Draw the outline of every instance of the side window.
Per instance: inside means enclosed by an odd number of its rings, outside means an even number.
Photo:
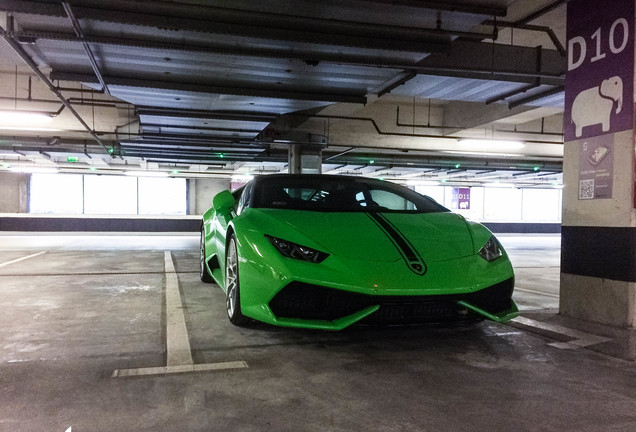
[[[251,182],[243,189],[237,204],[236,207],[236,215],[240,215],[245,208],[249,207],[250,199],[252,194],[253,186]]]
[[[389,191],[377,189],[374,189],[369,191],[374,202],[383,207],[389,210],[404,211],[417,211],[417,206],[413,202],[401,196]]]

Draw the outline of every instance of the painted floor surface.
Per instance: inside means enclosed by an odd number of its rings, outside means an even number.
[[[2,234],[0,244],[0,431],[128,431],[636,431],[636,362],[629,360],[629,349],[616,357],[598,352],[600,347],[617,345],[618,332],[584,348],[576,345],[576,337],[516,324],[506,325],[485,322],[475,326],[357,327],[336,333],[285,329],[256,324],[244,329],[232,326],[225,317],[223,292],[215,284],[204,284],[198,280],[198,236],[30,236]],[[577,326],[555,314],[558,305],[559,237],[549,236],[528,237],[502,236],[501,240],[511,256],[517,275],[516,299],[528,321]],[[204,372],[113,378],[113,371],[167,366],[164,252],[169,251],[175,266],[192,358],[195,365],[245,361],[248,367]],[[591,328],[579,325],[582,335]]]

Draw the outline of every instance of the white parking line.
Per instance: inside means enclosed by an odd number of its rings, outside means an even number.
[[[247,362],[241,361],[232,361],[230,362],[224,362],[205,364],[199,364],[175,366],[158,367],[154,367],[134,369],[129,369],[115,370],[112,375],[113,378],[122,377],[150,376],[155,375],[161,375],[183,373],[200,372],[248,368]]]
[[[125,377],[150,376],[184,373],[200,372],[249,368],[245,361],[236,361],[201,364],[194,364],[193,362],[183,307],[179,290],[179,282],[170,251],[164,251],[166,287],[166,311],[167,321],[166,338],[167,366],[130,369],[117,369],[110,375],[114,378]]]
[[[45,253],[47,252],[45,251],[41,252],[40,252],[26,256],[21,258],[15,259],[14,260],[2,263],[0,263],[0,267],[2,267],[15,263],[32,258],[36,257]]]
[[[164,252],[165,262],[166,294],[167,338],[167,367],[173,366],[192,365],[193,361],[191,353],[191,349],[179,289],[179,283],[170,252]]]
[[[558,342],[548,343],[550,346],[561,349],[573,349],[585,347],[613,340],[611,338],[603,337],[568,328],[561,326],[547,323],[523,317],[518,317],[510,321],[515,324],[520,328],[526,328],[531,331],[536,330],[541,333],[562,335],[574,339],[567,342]]]

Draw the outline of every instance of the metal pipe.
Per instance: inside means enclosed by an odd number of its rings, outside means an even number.
[[[451,140],[458,141],[465,138],[464,137],[441,135],[391,132],[382,131],[376,122],[373,118],[342,116],[328,115],[295,113],[288,116],[293,116],[311,118],[320,118],[336,120],[342,120],[361,121],[370,123],[379,135],[424,138]],[[558,144],[562,146],[563,142],[550,142],[534,140],[524,140],[525,143],[548,144]],[[368,147],[371,148],[380,148],[378,147]],[[362,146],[358,148],[364,148]]]
[[[103,147],[107,154],[111,155],[108,149],[97,135],[88,125],[74,108],[71,104],[53,84],[44,73],[40,71],[37,65],[24,50],[17,41],[8,36],[4,35],[4,39],[12,48],[33,71],[58,98],[76,118],[93,138],[97,142]],[[0,25],[0,32],[5,30]],[[12,20],[12,17],[8,17],[9,20]]]
[[[519,25],[520,24],[526,24],[538,18],[555,9],[563,4],[568,2],[570,0],[557,0],[543,7],[521,19],[516,21],[515,24]]]
[[[536,95],[530,96],[510,103],[508,108],[512,109],[516,107],[545,98],[551,96],[561,93],[565,90],[565,86],[559,86],[552,89],[541,93]]]
[[[492,26],[496,25],[500,27],[532,31],[541,32],[546,33],[549,37],[557,50],[561,56],[565,57],[566,53],[565,47],[563,46],[553,30],[551,28],[544,26],[525,24],[519,22],[515,22],[497,21],[490,20],[485,22],[482,24]]]
[[[110,92],[103,78],[103,76],[100,70],[93,53],[88,43],[84,41],[84,36],[79,22],[75,16],[72,9],[71,5],[67,2],[62,2],[62,5],[70,21],[77,36],[82,43],[84,49],[91,64],[92,68],[100,83],[105,94],[110,95]]]
[[[525,93],[536,88],[540,86],[540,84],[534,83],[523,87],[519,89],[514,90],[498,95],[486,100],[485,104],[487,105],[504,100],[510,97]]]

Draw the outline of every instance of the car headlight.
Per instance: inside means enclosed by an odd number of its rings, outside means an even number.
[[[266,235],[265,236],[270,242],[282,255],[286,257],[315,263],[319,263],[325,260],[330,255],[312,248],[308,247],[272,236]]]
[[[496,238],[493,235],[484,246],[480,249],[479,254],[482,258],[489,262],[493,261],[502,256],[503,254],[502,248]]]

